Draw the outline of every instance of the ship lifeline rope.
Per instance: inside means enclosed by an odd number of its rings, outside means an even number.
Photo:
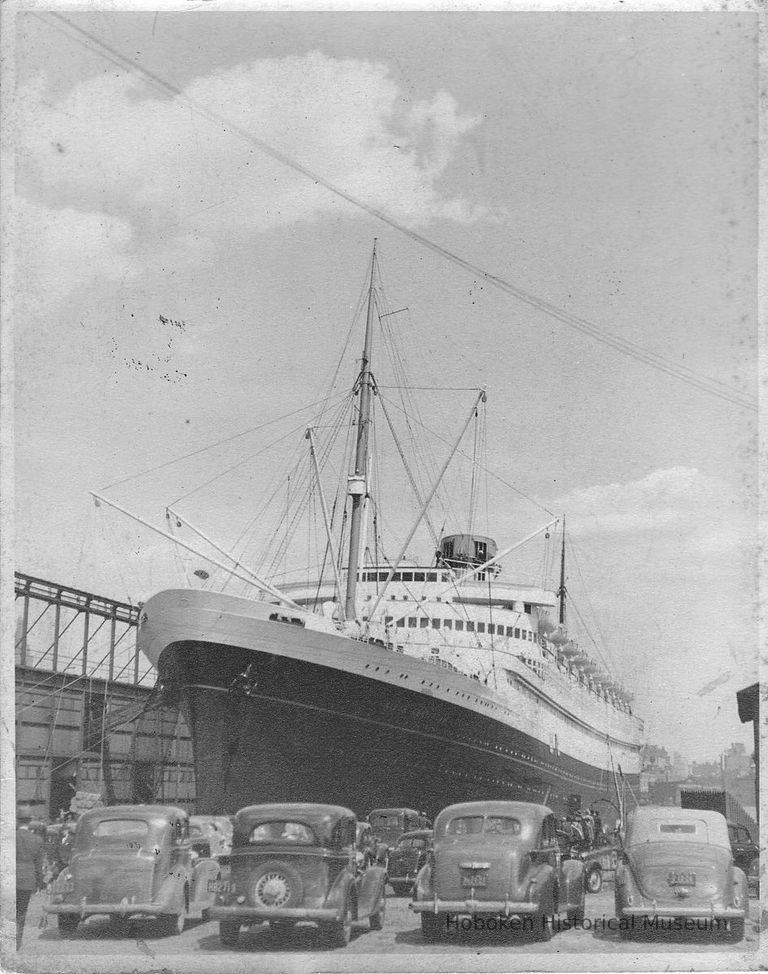
[[[757,401],[755,397],[729,386],[720,380],[698,373],[686,366],[673,362],[650,350],[621,336],[605,331],[586,319],[579,317],[484,269],[395,220],[385,212],[354,196],[226,117],[194,101],[182,89],[142,66],[62,15],[54,12],[31,15],[47,23],[54,19],[60,24],[52,24],[72,40],[89,50],[95,47],[103,59],[128,70],[165,95],[171,94],[187,105],[194,113],[257,148],[263,153],[394,229],[434,253],[554,319],[629,357],[706,393],[747,409],[757,411]]]

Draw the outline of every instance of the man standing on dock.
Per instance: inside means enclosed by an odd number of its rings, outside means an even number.
[[[29,901],[33,893],[43,888],[43,839],[29,828],[32,817],[29,808],[22,806],[17,809],[16,852],[16,950],[20,950]]]

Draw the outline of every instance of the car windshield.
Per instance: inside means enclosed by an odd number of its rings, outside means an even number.
[[[315,844],[315,838],[311,829],[303,823],[291,821],[273,821],[259,824],[253,828],[249,841],[254,844],[262,843],[285,842],[308,845]]]
[[[520,835],[521,825],[518,819],[505,816],[462,816],[452,819],[449,823],[446,831],[447,835],[468,835],[484,833],[489,834]]]
[[[409,838],[401,840],[398,844],[398,849],[422,849],[426,847],[426,840],[422,838]]]
[[[370,818],[371,825],[375,828],[381,828],[388,829],[402,827],[403,816],[399,814],[378,814]]]

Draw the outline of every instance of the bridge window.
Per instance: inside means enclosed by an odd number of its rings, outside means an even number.
[[[520,629],[516,627],[514,630],[514,638],[519,639],[520,637]]]
[[[421,617],[419,621],[420,625],[420,628],[428,628],[430,620],[429,619],[425,617]]]
[[[401,628],[405,626],[405,620],[402,616],[396,620],[396,626]]]
[[[405,582],[409,582],[413,581],[413,572],[403,572],[402,575],[402,581]]]
[[[488,624],[487,628],[487,632],[492,635],[494,635],[496,631],[496,629],[495,624]]]
[[[464,629],[464,624],[463,620],[456,620],[455,625],[455,630],[458,631],[463,631]]]
[[[414,572],[414,582],[425,582],[425,572]]]
[[[530,614],[532,610],[531,608],[531,604],[529,603],[524,603],[524,611],[526,614]]]
[[[433,628],[436,629],[440,628],[440,619],[432,619],[431,622]]]
[[[437,574],[434,572],[429,572],[431,573],[427,573],[426,580],[428,582],[436,582],[437,580]]]
[[[408,627],[412,628],[416,628],[417,626],[417,619],[414,617],[409,617],[408,620]]]
[[[485,624],[481,622],[477,622],[477,632],[480,633],[484,633],[485,631]]]
[[[447,620],[443,620],[443,624],[446,629],[452,629],[453,623],[454,622],[450,619],[445,619]]]
[[[474,621],[467,620],[466,625],[466,630],[469,632],[474,632],[475,630],[475,625]]]

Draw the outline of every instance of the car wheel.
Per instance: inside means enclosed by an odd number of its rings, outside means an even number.
[[[556,914],[541,913],[534,916],[534,933],[535,939],[545,942],[551,940],[554,932],[554,925],[556,921]]]
[[[588,873],[586,879],[586,888],[589,893],[595,894],[601,891],[603,884],[602,870],[598,868],[594,868]]]
[[[422,936],[425,941],[429,943],[434,943],[443,939],[443,935],[446,928],[444,916],[425,912],[421,912],[421,922]]]
[[[386,914],[386,900],[383,890],[382,893],[379,910],[376,913],[369,916],[369,926],[372,931],[378,931],[382,929]]]
[[[240,925],[239,921],[226,920],[219,923],[219,936],[222,946],[229,947],[233,947],[237,945],[239,937]]]
[[[340,920],[328,923],[325,928],[325,940],[328,947],[332,948],[342,948],[347,946],[350,942],[352,925],[351,914],[348,901],[345,905],[343,914]]]
[[[567,911],[567,919],[572,925],[577,924],[583,924],[585,912],[583,904],[580,906]]]
[[[733,942],[739,942],[743,940],[745,933],[745,919],[733,919],[729,921],[729,940]]]
[[[295,868],[287,862],[279,860],[271,860],[264,863],[255,870],[251,878],[250,887],[253,902],[256,906],[271,909],[278,909],[299,906],[303,897],[303,886],[299,874]]]
[[[57,921],[58,929],[61,936],[66,937],[72,936],[76,931],[80,921],[78,916],[73,914],[58,914]]]

